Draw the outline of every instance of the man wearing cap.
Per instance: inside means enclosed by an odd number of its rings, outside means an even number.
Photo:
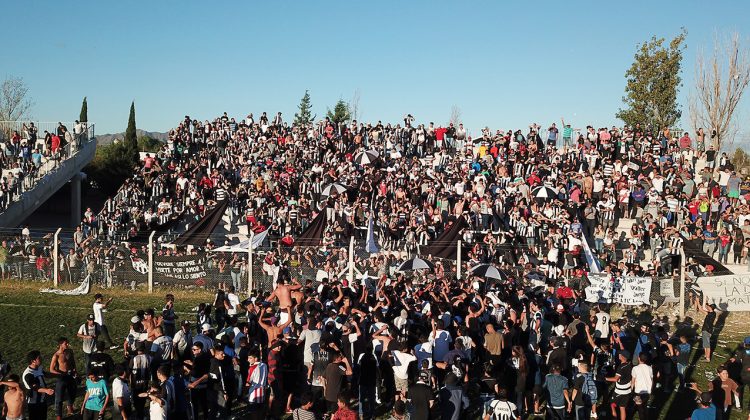
[[[102,293],[97,293],[95,296],[95,301],[93,304],[93,310],[94,320],[99,327],[100,331],[100,336],[103,342],[112,349],[119,348],[115,344],[114,346],[105,324],[103,312],[107,309],[109,304],[112,302],[113,298],[111,297],[105,301],[104,301]]]
[[[211,325],[207,323],[203,323],[201,327],[201,334],[196,335],[193,339],[193,342],[196,343],[200,342],[202,345],[202,352],[207,353],[214,346],[214,340],[210,337]]]
[[[94,314],[89,314],[85,323],[79,327],[77,334],[78,338],[82,339],[83,342],[84,364],[87,376],[88,374],[91,355],[95,350],[97,338],[101,332],[97,323],[96,324]]]
[[[692,388],[698,396],[697,400],[700,405],[694,409],[690,417],[691,420],[713,420],[717,419],[717,409],[712,400],[712,394],[709,392],[701,392],[696,383],[692,383]]]
[[[434,396],[430,384],[430,376],[428,372],[424,371],[420,371],[417,381],[409,387],[408,394],[412,407],[412,414],[410,418],[412,420],[429,420],[430,416],[430,410],[434,403]]]

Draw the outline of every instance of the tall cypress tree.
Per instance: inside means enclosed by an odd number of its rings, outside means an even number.
[[[83,100],[79,118],[79,122],[84,123],[88,122],[87,113],[87,97],[84,97]]]
[[[126,153],[132,156],[133,162],[135,165],[139,160],[139,154],[138,150],[136,129],[135,114],[134,102],[132,102],[131,105],[128,123],[127,128],[125,132],[124,145]]]

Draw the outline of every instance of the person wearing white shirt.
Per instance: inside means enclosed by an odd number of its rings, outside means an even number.
[[[394,376],[396,389],[399,393],[397,397],[405,398],[408,387],[408,370],[410,363],[416,361],[417,359],[412,353],[407,344],[403,343],[400,350],[392,350]]]
[[[94,322],[99,325],[100,329],[99,339],[105,342],[112,350],[120,347],[113,344],[105,324],[104,316],[103,314],[110,303],[114,300],[111,296],[108,300],[104,301],[103,296],[100,292],[95,295],[95,301],[93,305]]]
[[[112,419],[125,419],[130,418],[131,411],[131,396],[127,378],[127,371],[124,365],[118,364],[115,368],[116,377],[113,381],[112,386],[112,397],[113,401],[112,414]]]
[[[647,420],[649,419],[649,413],[648,404],[650,395],[653,385],[653,371],[651,366],[646,363],[649,356],[645,353],[640,353],[638,359],[640,363],[632,368],[633,388],[635,396],[635,400],[640,419]]]

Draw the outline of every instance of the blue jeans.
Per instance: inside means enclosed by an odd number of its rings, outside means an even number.
[[[235,290],[235,292],[239,292],[241,289],[241,272],[237,271],[230,271],[231,278],[232,280],[232,284]]]

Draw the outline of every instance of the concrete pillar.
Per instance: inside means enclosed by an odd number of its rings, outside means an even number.
[[[71,187],[71,227],[74,227],[80,224],[82,215],[81,206],[81,176],[79,171],[70,179]]]

